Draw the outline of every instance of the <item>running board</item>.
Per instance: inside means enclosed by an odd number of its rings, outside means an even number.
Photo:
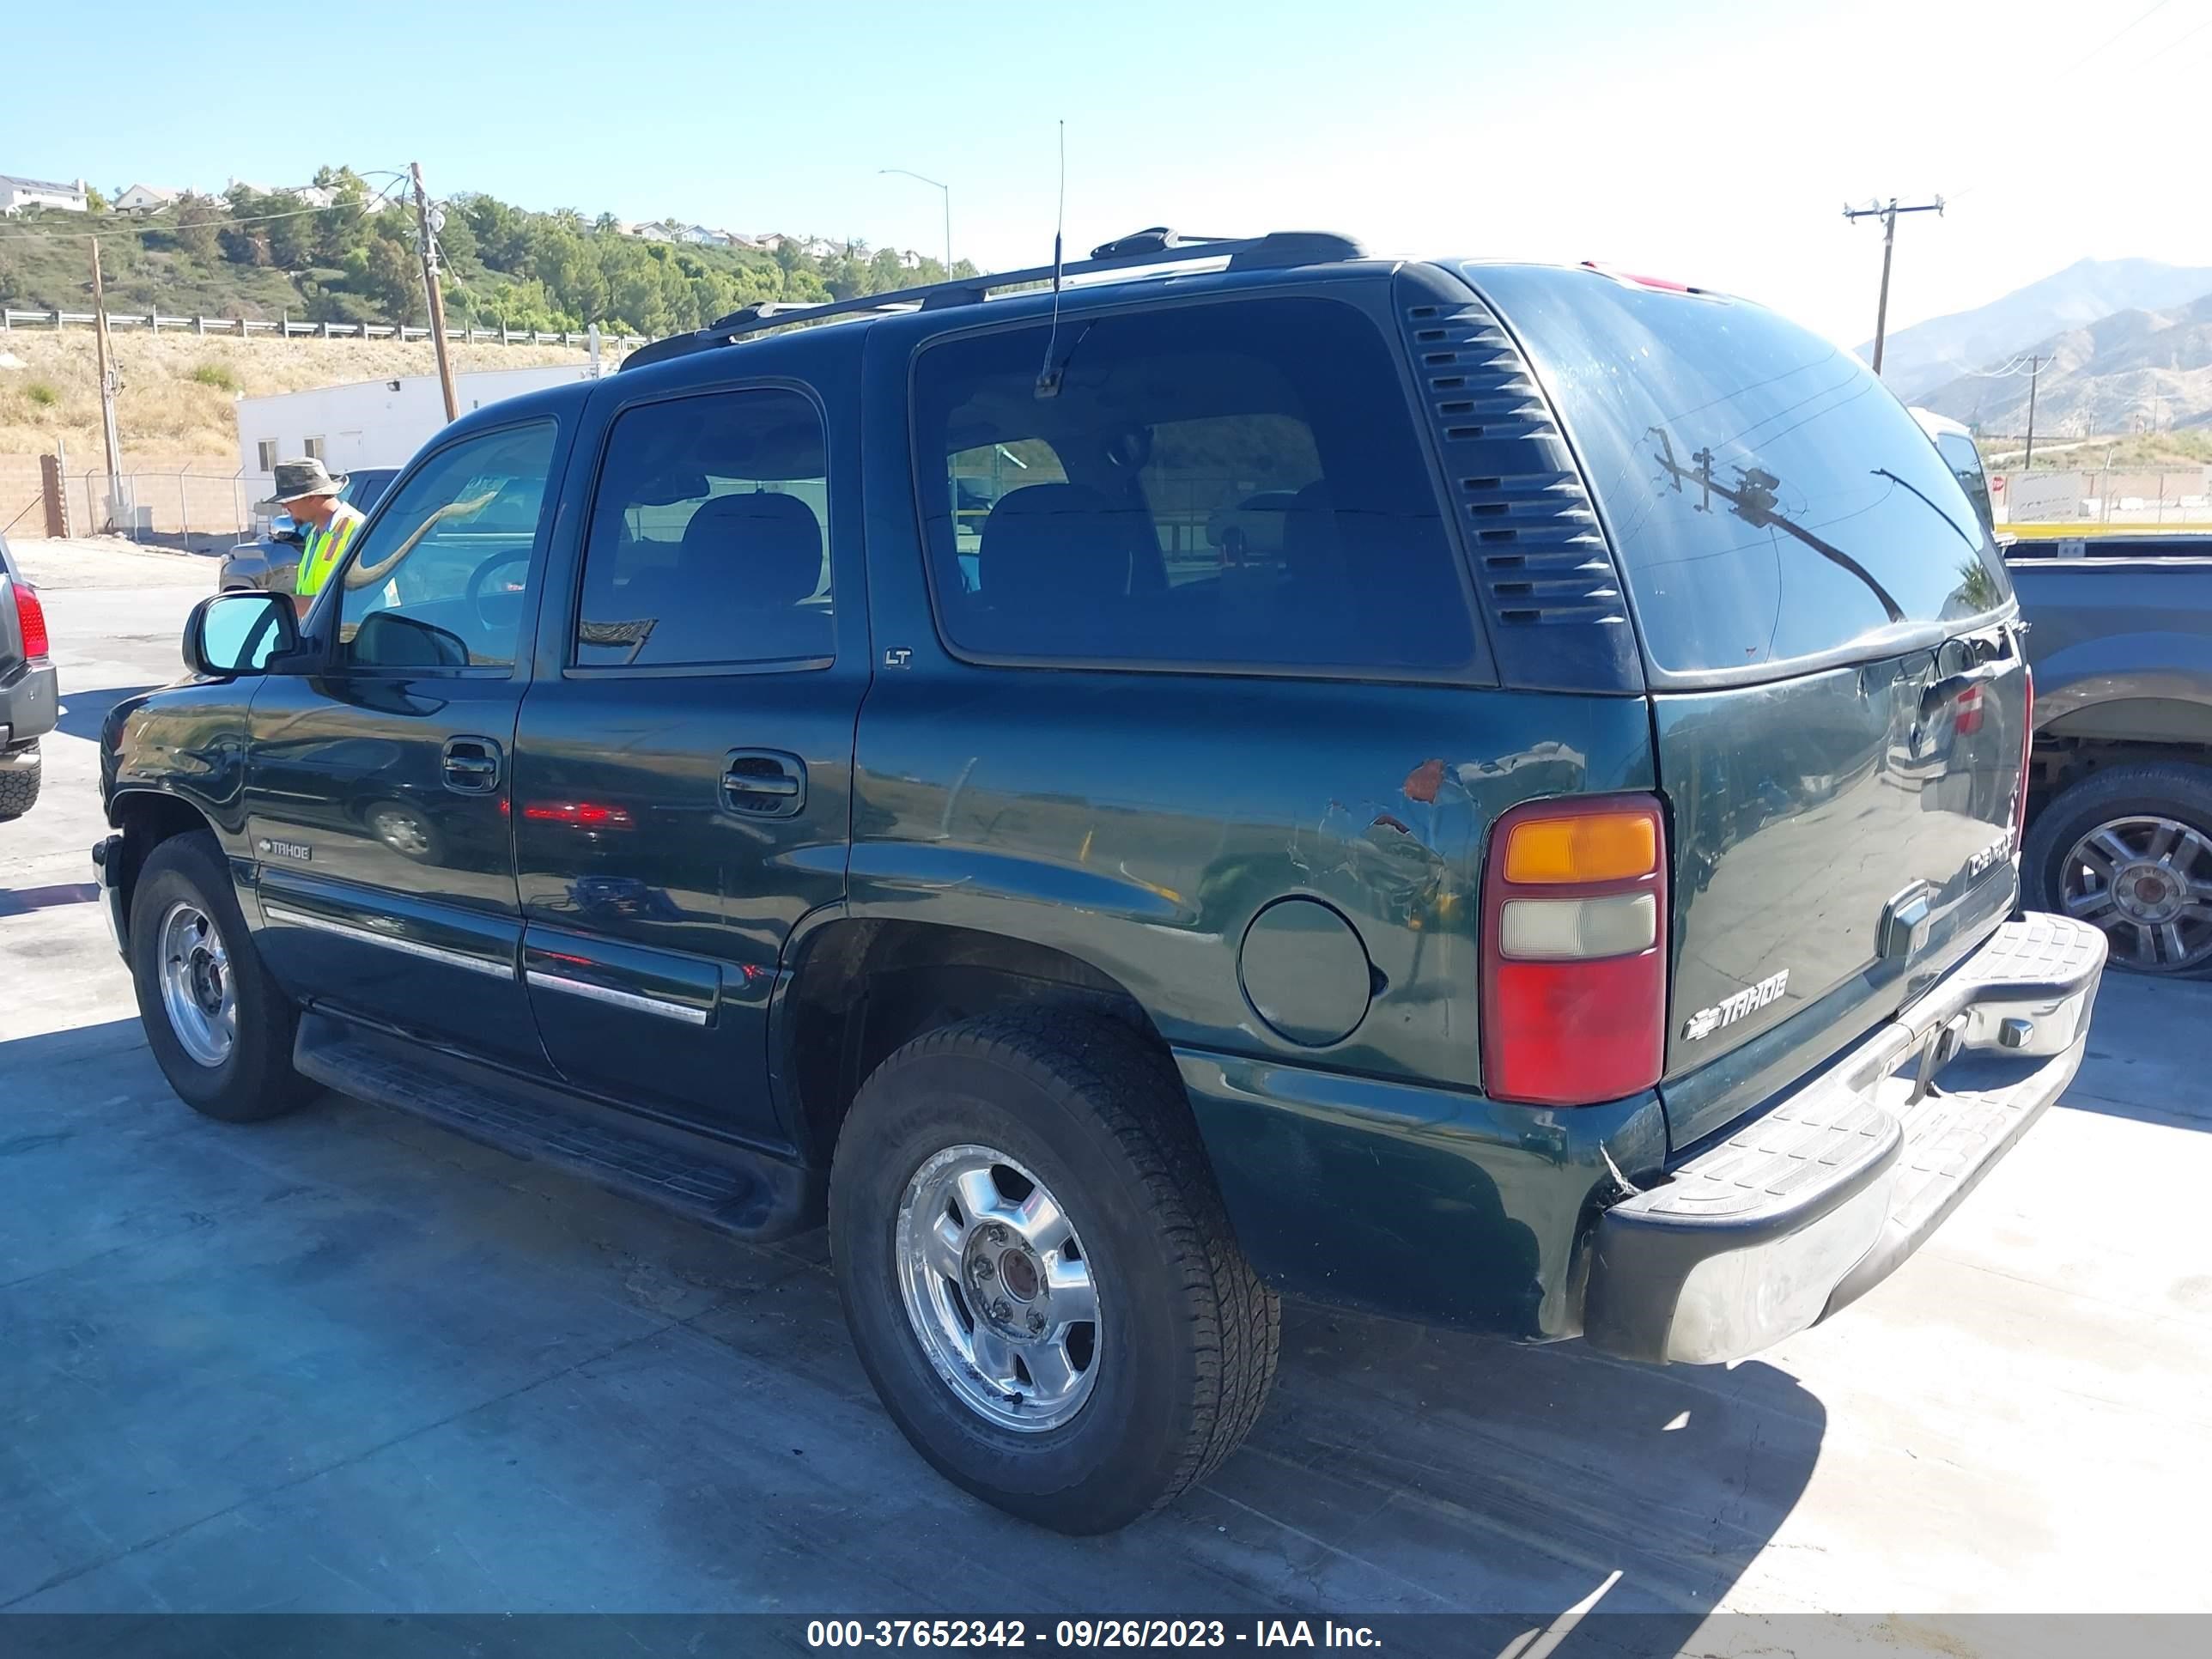
[[[824,1206],[819,1174],[718,1139],[579,1097],[320,1014],[308,1012],[301,1017],[294,1060],[296,1071],[334,1091],[408,1114],[520,1158],[547,1164],[610,1191],[639,1200],[725,1234],[763,1243],[821,1224]]]

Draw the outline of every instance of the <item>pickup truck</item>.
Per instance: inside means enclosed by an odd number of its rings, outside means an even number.
[[[57,675],[49,656],[48,631],[42,603],[17,566],[3,537],[0,537],[0,821],[20,817],[34,806],[40,792],[43,771],[39,739],[54,727],[58,714]]]
[[[1652,1364],[1725,1364],[1839,1313],[1905,1262],[2062,1091],[2083,1058],[2106,935],[2080,920],[2014,916],[2031,684],[2006,569],[1960,483],[1903,409],[1851,356],[1750,301],[1589,267],[1379,258],[1320,233],[1190,243],[1153,230],[1075,263],[805,307],[753,308],[634,353],[616,375],[490,404],[446,427],[389,488],[305,617],[268,592],[210,596],[187,623],[182,682],[116,704],[100,735],[106,836],[94,857],[155,1060],[187,1104],[228,1123],[270,1119],[331,1088],[430,1119],[752,1238],[823,1224],[859,1363],[921,1456],[988,1503],[1067,1532],[1104,1532],[1170,1500],[1222,1462],[1258,1417],[1277,1367],[1282,1293]]]
[[[2008,547],[2007,567],[2030,626],[2027,645],[2039,692],[2021,884],[2030,905],[2091,921],[2106,933],[2114,964],[2159,975],[2202,976],[2212,970],[2212,536],[2143,535],[2015,540]]]

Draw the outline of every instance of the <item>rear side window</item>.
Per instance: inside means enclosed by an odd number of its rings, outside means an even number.
[[[1471,272],[1519,336],[1569,426],[1620,557],[1646,652],[1660,671],[1684,675],[1773,666],[1853,647],[1879,647],[1883,632],[1976,617],[2004,604],[2009,586],[1984,522],[1950,466],[1908,412],[1853,355],[1755,305],[1652,291],[1585,271],[1528,267]]]
[[[1993,527],[1993,514],[1984,468],[1972,438],[1954,433],[1944,433],[1936,439],[1937,447],[1960,485],[1974,506],[1986,527]]]
[[[1268,299],[1062,320],[1054,352],[1064,367],[1057,395],[1036,395],[1049,331],[1043,325],[960,338],[924,350],[915,370],[917,462],[933,583],[949,645],[979,657],[1137,665],[1434,672],[1466,666],[1476,648],[1466,592],[1395,367],[1381,333],[1354,308],[1323,300]]]
[[[609,438],[586,544],[574,660],[583,667],[706,665],[817,660],[832,653],[832,606],[826,538],[827,471],[823,428],[814,403],[798,392],[773,387],[684,398],[633,408],[617,418]]]

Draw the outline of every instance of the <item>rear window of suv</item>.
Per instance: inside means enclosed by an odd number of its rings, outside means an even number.
[[[1529,267],[1469,271],[1521,339],[1573,436],[1622,564],[1646,653],[1662,672],[1689,676],[1783,668],[1800,659],[1877,651],[1890,638],[1978,617],[2002,606],[2010,592],[2002,561],[1972,501],[1912,416],[1854,355],[1756,305],[1644,289],[1589,271]]]
[[[1469,664],[1477,645],[1464,583],[1390,349],[1378,329],[1351,305],[1285,296],[1067,317],[1059,323],[958,337],[922,350],[914,373],[918,477],[938,613],[950,647],[971,657],[1113,666],[1334,672],[1376,677],[1449,673]],[[1048,344],[1062,374],[1055,395],[1037,394]]]

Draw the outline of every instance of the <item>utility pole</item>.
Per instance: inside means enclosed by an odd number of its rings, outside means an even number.
[[[1929,203],[1901,206],[1893,196],[1886,207],[1875,203],[1863,209],[1844,208],[1845,220],[1854,222],[1863,217],[1881,217],[1884,225],[1883,259],[1872,363],[1872,370],[1879,377],[1881,372],[1886,339],[1887,307],[1889,293],[1896,220],[1899,214],[1932,210],[1941,215],[1944,210],[1944,200],[1939,196]]]
[[[418,215],[420,246],[428,315],[447,420],[450,422],[459,417],[457,394],[449,358],[432,215],[419,163],[410,163],[410,173]]]
[[[119,462],[119,442],[115,404],[118,377],[113,368],[98,239],[91,239],[91,287],[94,309],[97,361],[102,410],[103,431],[108,479],[108,526],[112,528],[122,503],[122,487]]]
[[[2023,470],[2032,469],[2038,377],[2039,374],[2040,356],[2031,358],[2031,389]]]

